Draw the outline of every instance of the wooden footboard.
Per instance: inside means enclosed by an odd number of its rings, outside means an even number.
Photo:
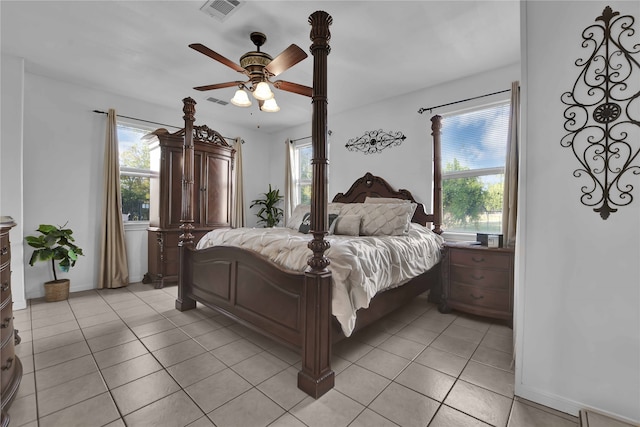
[[[176,308],[181,311],[195,308],[196,301],[224,314],[242,324],[279,342],[299,350],[302,358],[303,368],[298,377],[298,387],[316,399],[334,386],[334,374],[330,367],[332,335],[331,282],[330,272],[324,275],[286,271],[259,254],[241,248],[218,246],[196,251],[191,245],[180,246],[180,270]]]
[[[184,248],[183,258],[181,292],[182,305],[194,300],[220,312],[248,327],[265,334],[276,340],[293,347],[301,348],[304,320],[304,274],[280,269],[267,259],[256,253],[238,248],[217,246],[201,250]]]

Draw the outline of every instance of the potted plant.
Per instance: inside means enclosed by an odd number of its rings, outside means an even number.
[[[264,227],[273,227],[278,224],[283,215],[283,209],[276,206],[283,198],[280,194],[278,189],[272,189],[271,184],[269,184],[269,191],[264,193],[264,198],[253,200],[250,208],[257,206],[261,206],[261,207],[257,214],[258,218],[258,223],[264,223]]]
[[[26,241],[34,250],[30,259],[29,263],[32,267],[37,261],[51,261],[51,265],[54,279],[53,281],[45,282],[45,300],[50,302],[64,300],[68,298],[70,282],[67,278],[58,280],[57,276],[55,264],[57,260],[61,271],[68,272],[70,267],[75,266],[78,255],[83,255],[82,249],[74,244],[73,231],[67,228],[63,228],[68,224],[56,227],[52,225],[41,224],[37,230],[40,234],[36,236],[27,236]]]

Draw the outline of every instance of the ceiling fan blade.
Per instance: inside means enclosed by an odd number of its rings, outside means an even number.
[[[265,68],[271,75],[276,76],[293,66],[307,57],[307,55],[301,48],[294,44],[292,44],[286,49],[272,60]]]
[[[243,84],[244,83],[240,81],[236,81],[234,82],[228,82],[222,83],[203,86],[194,87],[195,90],[204,91],[230,87],[234,86],[238,86]]]
[[[273,83],[274,87],[286,91],[294,93],[305,96],[311,97],[313,93],[313,89],[310,87],[295,83],[279,80],[274,82]]]
[[[233,69],[238,72],[245,73],[245,69],[244,68],[223,56],[217,53],[205,46],[199,43],[189,44],[189,47],[217,61]]]

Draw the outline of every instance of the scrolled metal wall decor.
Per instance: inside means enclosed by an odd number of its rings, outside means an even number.
[[[350,151],[360,151],[366,154],[379,153],[387,147],[400,145],[406,138],[401,131],[393,132],[387,132],[380,129],[378,130],[366,131],[362,136],[350,139],[345,146]]]
[[[640,42],[632,40],[636,32],[632,27],[635,21],[633,16],[623,15],[607,6],[598,18],[582,32],[582,47],[589,50],[587,59],[576,59],[575,64],[582,69],[571,91],[562,94],[561,101],[568,106],[564,111],[566,135],[561,139],[561,146],[572,149],[581,166],[573,172],[573,176],[589,178],[587,183],[581,187],[581,203],[592,208],[605,220],[620,207],[629,205],[633,200],[633,175],[640,175],[640,166],[636,163],[640,150],[640,67],[637,56],[640,51]]]

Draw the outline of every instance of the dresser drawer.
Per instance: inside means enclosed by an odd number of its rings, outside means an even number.
[[[8,264],[1,268],[0,275],[0,303],[11,298],[11,272],[10,265]]]
[[[509,274],[507,270],[484,269],[472,266],[470,267],[460,266],[456,265],[451,267],[451,281],[478,287],[499,289],[508,291],[509,287]]]
[[[457,283],[451,283],[450,295],[451,299],[460,303],[505,312],[509,312],[511,305],[509,292],[476,287]]]
[[[4,266],[6,264],[10,262],[11,257],[10,248],[9,237],[8,233],[4,233],[0,238],[0,266]]]
[[[503,254],[486,250],[469,250],[451,249],[450,258],[451,264],[477,267],[484,268],[491,268],[509,270],[511,256],[508,254]]]
[[[17,360],[15,354],[15,344],[13,339],[8,339],[0,351],[0,366],[1,388],[3,392],[3,401],[5,398],[4,393],[6,389],[8,384],[13,380],[14,372],[17,364],[16,362]]]
[[[0,310],[0,343],[4,343],[8,339],[8,337],[13,335],[13,317],[12,306],[11,302],[7,300],[7,304]]]

